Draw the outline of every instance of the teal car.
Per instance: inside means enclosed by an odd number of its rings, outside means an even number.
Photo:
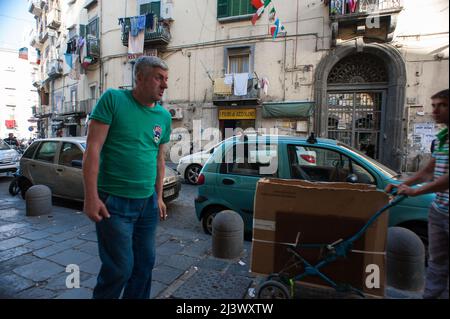
[[[392,170],[373,159],[347,145],[335,140],[316,138],[305,138],[289,136],[263,135],[242,135],[225,141],[211,156],[201,171],[198,182],[198,195],[195,200],[196,214],[206,233],[211,234],[212,230],[212,221],[218,212],[229,209],[239,213],[243,217],[245,231],[250,234],[252,230],[254,200],[256,185],[259,179],[264,177],[288,179],[298,179],[323,182],[343,182],[362,183],[375,185],[377,189],[383,190],[388,183],[401,184],[401,176]],[[435,195],[429,194],[420,196],[408,198],[390,210],[389,219],[389,226],[399,226],[407,228],[413,231],[426,243],[427,235],[427,210]]]

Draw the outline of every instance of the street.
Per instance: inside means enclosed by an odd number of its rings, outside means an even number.
[[[1,175],[0,183],[0,298],[63,299],[80,299],[91,298],[100,266],[97,249],[95,227],[81,212],[82,207],[80,203],[57,199],[53,199],[53,210],[51,215],[36,217],[25,217],[25,201],[18,196],[13,197],[8,194],[9,181],[13,178]],[[240,299],[245,297],[254,277],[248,271],[248,253],[250,249],[250,243],[246,242],[242,257],[235,260],[218,259],[211,256],[211,237],[204,234],[194,212],[193,201],[196,191],[196,186],[182,184],[182,190],[178,199],[168,205],[168,219],[160,223],[157,234],[157,254],[153,277],[151,298],[180,298],[184,299],[205,298],[217,299],[226,298]],[[70,289],[66,287],[66,280],[70,273],[65,270],[70,263],[79,266],[80,274],[80,289]]]
[[[19,196],[13,197],[8,194],[8,187],[12,177],[2,174],[0,178],[0,298],[61,299],[91,299],[100,265],[97,249],[96,237],[94,224],[83,215],[81,203],[53,198],[53,210],[51,215],[36,217],[25,217],[25,201]],[[160,223],[157,234],[157,259],[153,274],[151,298],[208,299],[236,299],[251,298],[248,292],[253,290],[261,279],[249,272],[251,241],[244,241],[244,250],[240,258],[233,260],[218,259],[211,256],[211,236],[204,234],[195,216],[194,203],[197,187],[183,183],[179,198],[168,204],[168,219]],[[341,295],[329,290],[308,290],[304,288],[297,298],[349,298],[349,295]],[[404,299],[420,299],[421,292],[401,291],[387,286],[385,298]],[[67,288],[66,280],[71,273],[65,268],[72,263],[80,267],[80,288],[74,289]]]

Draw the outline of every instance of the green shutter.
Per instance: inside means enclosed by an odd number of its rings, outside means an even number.
[[[79,35],[84,38],[86,37],[86,25],[82,24],[80,24],[79,27],[79,33],[80,33]]]
[[[150,13],[151,11],[151,3],[148,3],[140,5],[140,15],[144,15]]]
[[[229,5],[231,0],[218,0],[218,3],[217,18],[221,18],[228,17],[230,14],[230,5]]]
[[[241,8],[240,7],[241,0],[231,0],[231,16],[239,16],[241,14],[240,11]]]
[[[159,1],[155,2],[151,2],[151,12],[159,18],[160,17],[161,7],[161,2]]]
[[[246,0],[247,4],[248,2],[248,7],[247,11],[248,9],[247,13],[253,14],[256,13],[256,8],[252,7],[254,6],[252,5],[250,0]]]

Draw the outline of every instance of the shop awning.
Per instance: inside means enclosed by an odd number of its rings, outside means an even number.
[[[262,116],[265,118],[307,118],[313,115],[313,111],[315,104],[314,102],[267,102],[263,103],[262,110]]]

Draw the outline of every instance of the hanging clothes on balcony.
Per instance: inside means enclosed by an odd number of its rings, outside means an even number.
[[[132,17],[130,18],[130,22],[131,26],[130,35],[134,37],[138,36],[139,32],[145,29],[146,25],[146,17],[145,15],[141,15],[141,16]]]
[[[146,29],[154,30],[155,26],[154,25],[155,22],[154,15],[153,13],[149,13],[144,17],[146,17],[145,26]]]
[[[225,74],[224,83],[224,84],[228,85],[232,85],[233,83],[233,74]]]
[[[128,54],[143,54],[144,50],[144,45],[145,33],[144,31],[140,31],[137,36],[131,36],[131,31],[128,40]]]
[[[234,74],[234,95],[238,96],[242,96],[247,95],[247,87],[248,83],[249,75],[248,73],[238,73]]]
[[[71,70],[72,68],[73,59],[72,61],[73,55],[71,54],[66,53],[64,54],[65,58],[65,61],[67,65],[68,65]]]

